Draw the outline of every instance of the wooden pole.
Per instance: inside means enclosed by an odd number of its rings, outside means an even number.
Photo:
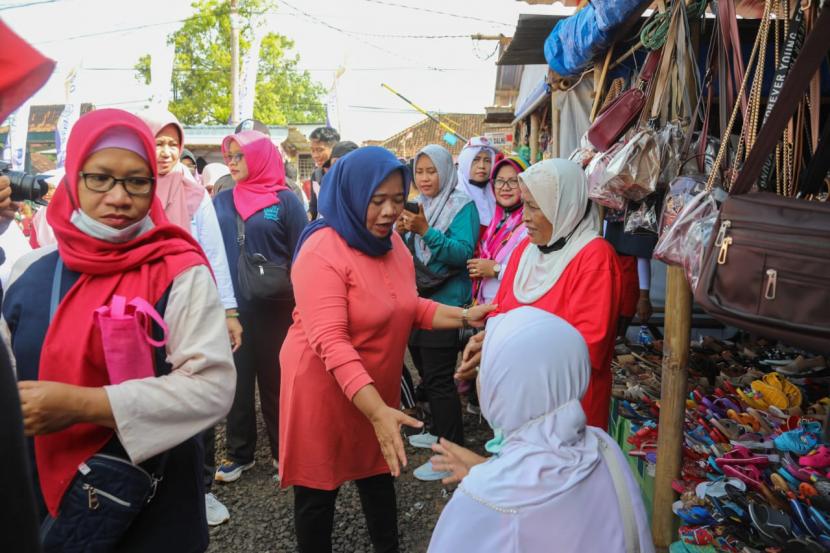
[[[655,547],[664,552],[677,537],[674,529],[675,517],[671,507],[676,498],[671,482],[680,474],[682,455],[687,377],[687,366],[690,343],[692,294],[682,268],[671,266],[667,270],[667,286],[665,316],[665,331],[656,473],[652,517],[652,531]]]
[[[539,150],[540,121],[541,117],[538,110],[531,114],[530,119],[531,124],[530,135],[530,164],[534,164],[536,162]]]

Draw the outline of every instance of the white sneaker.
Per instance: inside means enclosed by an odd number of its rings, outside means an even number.
[[[220,502],[213,493],[207,493],[205,496],[207,523],[211,526],[216,526],[228,521],[230,517],[229,512],[225,505]]]

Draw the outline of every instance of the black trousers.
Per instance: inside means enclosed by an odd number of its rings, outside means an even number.
[[[215,427],[210,427],[203,432],[202,436],[204,451],[204,471],[205,493],[210,493],[212,489],[216,468],[215,454],[216,450],[215,443]]]
[[[294,505],[295,527],[299,553],[329,553],[332,549],[332,534],[336,500],[339,489],[331,490],[321,490],[294,485]],[[395,553],[399,552],[396,497],[393,478],[389,473],[355,481],[359,494],[370,537],[375,553]]]
[[[243,327],[243,346],[233,355],[237,372],[237,382],[234,400],[227,418],[227,441],[228,459],[238,463],[249,463],[253,461],[256,447],[257,432],[255,402],[255,385],[259,387],[261,409],[273,458],[278,460],[278,445],[280,378],[279,353],[292,320],[293,303],[266,304],[262,309],[250,311],[240,311],[240,321]]]
[[[409,347],[412,358],[422,379],[421,385],[426,393],[432,418],[431,434],[442,437],[460,445],[464,445],[463,426],[460,400],[453,377],[458,359],[458,332],[454,330],[442,330],[438,331],[419,331],[412,336]]]

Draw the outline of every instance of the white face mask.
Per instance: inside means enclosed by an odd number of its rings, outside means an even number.
[[[129,241],[145,233],[154,228],[154,225],[148,213],[143,219],[122,229],[113,228],[94,219],[80,209],[76,209],[73,213],[70,220],[80,231],[94,238],[113,243],[121,243]]]

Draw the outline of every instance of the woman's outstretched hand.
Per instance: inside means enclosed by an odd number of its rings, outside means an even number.
[[[468,321],[469,325],[475,328],[483,328],[486,324],[486,319],[489,314],[498,308],[498,305],[489,304],[479,305],[468,308]]]
[[[481,332],[472,336],[465,347],[462,357],[462,361],[454,376],[455,379],[462,380],[473,380],[477,374],[477,370],[481,361],[482,352],[485,333]]]
[[[478,464],[485,462],[487,458],[479,455],[472,451],[443,438],[440,438],[439,443],[432,445],[432,450],[437,454],[431,458],[432,469],[437,472],[450,472],[451,476],[442,479],[442,483],[446,485],[460,482],[469,472],[472,467]]]
[[[402,467],[407,467],[407,460],[401,435],[401,427],[405,425],[415,428],[423,428],[423,422],[417,420],[396,409],[384,405],[375,411],[369,419],[372,424],[383,455],[389,467],[393,477],[399,477]]]

